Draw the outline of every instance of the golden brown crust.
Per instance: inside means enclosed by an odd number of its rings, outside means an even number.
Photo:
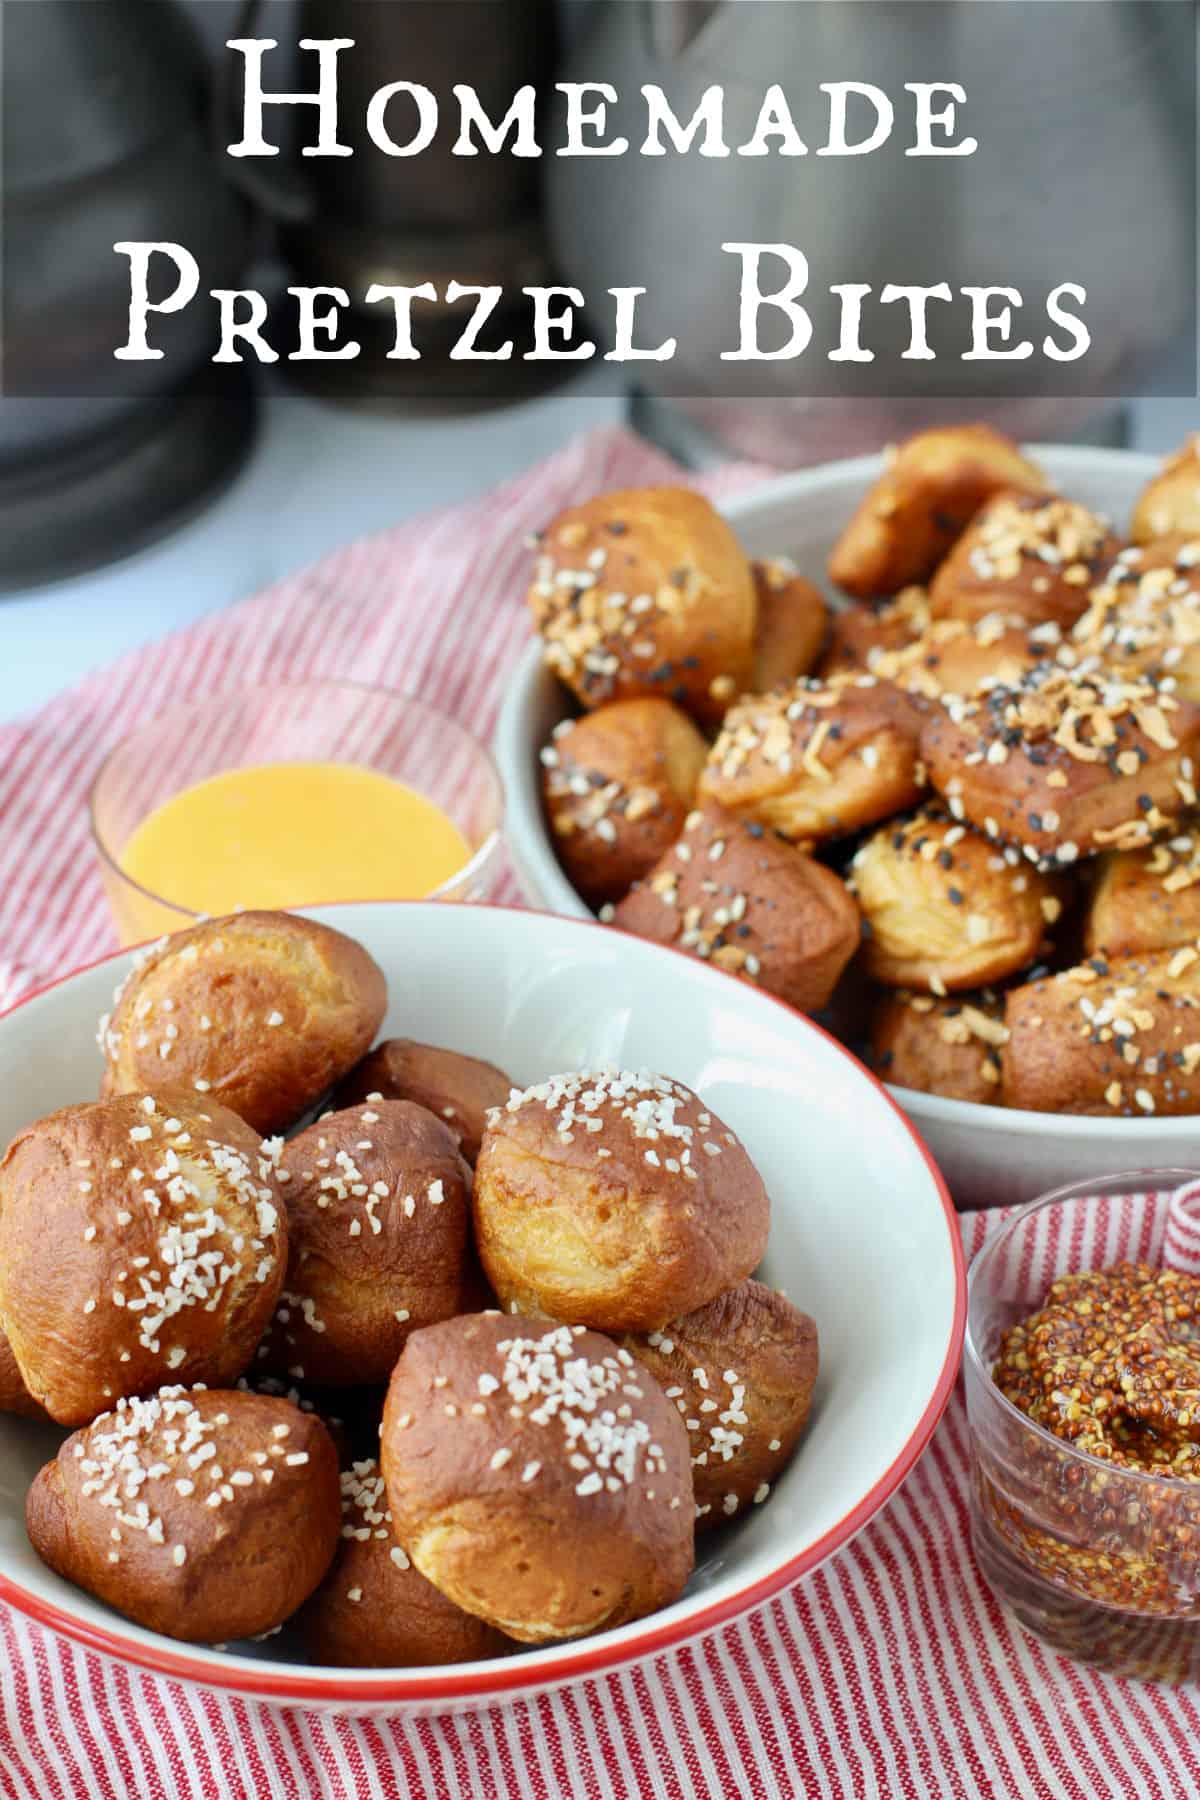
[[[1078,503],[1048,494],[999,493],[981,508],[935,575],[928,591],[934,617],[973,620],[997,611],[1020,616],[1031,625],[1051,623],[1067,630],[1087,608],[1089,590],[1119,546],[1106,521]]]
[[[760,693],[808,674],[819,659],[828,634],[830,611],[824,597],[816,585],[800,576],[785,558],[756,560],[752,564],[757,604],[753,667],[748,685],[753,692]]]
[[[25,1385],[6,1335],[0,1330],[0,1412],[30,1417],[47,1418],[45,1410],[33,1399]]]
[[[942,994],[989,985],[1030,966],[1045,948],[1046,934],[1062,913],[1062,883],[1035,871],[1012,851],[1002,854],[983,836],[933,807],[881,828],[859,848],[851,865],[851,885],[867,927],[862,956],[867,973],[885,985]]]
[[[872,1024],[869,1064],[883,1080],[900,1087],[979,1104],[999,1104],[1001,1097],[1002,1062],[1008,1033],[1002,1019],[1002,1003],[992,994],[972,994],[943,999],[897,992],[881,997]]]
[[[690,815],[679,842],[613,911],[613,922],[621,929],[657,942],[671,944],[775,994],[803,1012],[815,1012],[824,1006],[858,946],[861,933],[859,909],[836,874],[759,824],[749,823],[710,805]]]
[[[1179,450],[1165,460],[1161,469],[1143,491],[1134,508],[1130,535],[1135,543],[1144,544],[1172,533],[1183,533],[1194,537],[1200,535],[1200,434],[1193,434]]]
[[[931,575],[981,504],[1005,487],[1038,492],[1046,484],[1040,471],[1023,457],[1012,442],[985,425],[937,428],[911,436],[893,452],[884,473],[867,493],[833,549],[828,566],[831,580],[859,599],[892,594],[909,584],[923,582]]]
[[[792,1456],[807,1423],[819,1366],[817,1325],[775,1289],[748,1279],[704,1306],[648,1336],[627,1335],[621,1341],[652,1374],[676,1408],[689,1434],[698,1531],[706,1530],[767,1499],[771,1486]]]
[[[568,878],[591,906],[619,899],[677,838],[694,798],[696,785],[707,754],[707,743],[686,713],[668,701],[654,696],[615,702],[559,727],[541,753],[543,798],[554,847]]]
[[[55,1460],[43,1467],[29,1491],[25,1518],[33,1548],[51,1568],[146,1629],[189,1642],[217,1643],[271,1632],[295,1611],[324,1575],[337,1545],[340,1518],[336,1451],[323,1425],[285,1402],[237,1391],[165,1388],[154,1398],[130,1400],[65,1441]]]
[[[324,1580],[304,1606],[299,1621],[310,1659],[317,1664],[342,1667],[421,1667],[481,1660],[503,1653],[511,1642],[487,1623],[462,1610],[421,1575],[395,1539],[380,1466],[374,1458],[357,1461],[341,1473],[342,1532],[336,1556]]]
[[[1088,669],[1071,671],[1045,663],[1016,687],[999,687],[968,703],[947,702],[930,716],[920,744],[931,778],[956,818],[969,821],[990,837],[1017,844],[1039,866],[1063,868],[1098,850],[1138,848],[1170,828],[1171,821],[1196,801],[1193,760],[1200,742],[1200,709],[1145,678]]]
[[[915,803],[925,782],[918,752],[923,716],[916,702],[891,684],[868,675],[835,678],[831,683],[801,681],[767,696],[747,696],[731,707],[699,781],[699,796],[734,813],[756,821],[805,846],[850,834]]]
[[[410,1101],[380,1101],[325,1116],[285,1146],[278,1171],[289,1219],[289,1262],[280,1302],[255,1366],[330,1388],[385,1382],[411,1330],[454,1315],[463,1305],[468,1253],[470,1173],[449,1126]]]
[[[1037,664],[1059,654],[1061,634],[1054,624],[1032,628],[1011,615],[996,613],[975,620],[943,619],[933,622],[926,631],[899,650],[874,652],[870,659],[871,671],[915,696],[936,701],[949,694],[968,697],[990,686],[1016,684]]]
[[[1103,578],[1091,591],[1089,609],[1077,622],[1072,635],[1080,656],[1094,656],[1168,679],[1178,697],[1200,702],[1200,538],[1175,535],[1143,547],[1131,545],[1114,557]]]
[[[395,1369],[385,1407],[380,1456],[396,1535],[421,1573],[457,1604],[520,1641],[534,1643],[579,1636],[644,1616],[676,1600],[692,1570],[693,1502],[688,1435],[676,1410],[630,1354],[597,1333],[516,1317],[479,1313],[414,1333]]]
[[[588,708],[641,693],[672,699],[701,720],[717,720],[732,697],[746,687],[752,664],[756,601],[750,565],[727,524],[704,497],[679,487],[651,487],[605,494],[561,513],[541,534],[529,605],[546,647],[546,662]]]
[[[458,1140],[461,1154],[473,1167],[485,1127],[487,1111],[505,1101],[514,1084],[509,1076],[491,1063],[462,1053],[399,1037],[382,1042],[356,1067],[334,1093],[333,1104],[340,1109],[375,1100],[409,1100],[423,1107],[445,1123]]]
[[[1111,854],[1099,859],[1084,925],[1084,951],[1089,956],[1102,952],[1114,956],[1178,948],[1200,940],[1200,837],[1186,829],[1173,838],[1148,850]]]
[[[1123,1117],[1184,1115],[1200,1111],[1200,952],[1193,947],[1143,956],[1095,959],[1079,967],[1011,990],[1006,997],[1005,1021],[1010,1035],[1004,1058],[1004,1104],[1040,1111]]]
[[[328,927],[285,912],[245,912],[205,923],[166,939],[142,956],[116,995],[113,1015],[101,1022],[100,1039],[106,1060],[102,1091],[105,1096],[171,1085],[214,1097],[265,1135],[284,1130],[304,1114],[368,1049],[386,1010],[386,986],[382,972],[359,943]]]
[[[902,650],[927,630],[931,620],[927,591],[922,587],[910,585],[890,600],[880,605],[862,603],[835,610],[831,621],[829,646],[817,670],[819,679],[826,681],[837,674],[873,672],[873,662],[885,652]]]
[[[0,1318],[29,1391],[60,1424],[85,1424],[123,1395],[145,1393],[171,1379],[228,1386],[244,1371],[274,1309],[287,1262],[286,1220],[275,1176],[274,1152],[233,1112],[194,1096],[166,1091],[158,1096],[127,1095],[61,1110],[19,1133],[0,1164]]]
[[[601,1329],[652,1330],[710,1300],[751,1273],[765,1252],[770,1206],[761,1180],[739,1139],[688,1088],[663,1076],[610,1071],[572,1071],[515,1094],[490,1122],[477,1167],[474,1194],[475,1235],[484,1270],[503,1305]]]

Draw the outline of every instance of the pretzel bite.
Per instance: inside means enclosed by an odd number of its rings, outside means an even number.
[[[453,1315],[462,1307],[468,1255],[470,1171],[448,1126],[422,1107],[406,1101],[381,1101],[325,1116],[283,1147],[279,1175],[288,1211],[290,1244],[287,1276],[269,1335],[258,1355],[269,1370],[333,1388],[385,1382],[411,1330]]]
[[[879,678],[889,680],[910,694],[935,701],[946,695],[968,697],[990,686],[1016,684],[1040,662],[1058,655],[1062,635],[1055,624],[1032,627],[1014,615],[995,613],[976,620],[942,619],[934,622],[920,636],[898,650],[873,652],[870,667]]]
[[[629,1335],[621,1341],[656,1379],[683,1419],[690,1439],[697,1531],[722,1524],[739,1511],[766,1500],[772,1483],[792,1456],[808,1420],[819,1361],[817,1325],[776,1290],[749,1279],[695,1311],[646,1336]]]
[[[1193,434],[1179,450],[1165,460],[1162,467],[1142,492],[1134,508],[1130,534],[1135,543],[1144,544],[1173,533],[1183,533],[1193,537],[1200,534],[1200,434]]]
[[[25,1385],[6,1335],[0,1330],[0,1412],[42,1418],[47,1416],[43,1408],[33,1399]]]
[[[879,605],[861,603],[833,612],[829,646],[818,668],[818,677],[825,682],[837,674],[874,672],[874,661],[884,652],[902,650],[927,630],[931,622],[927,591],[921,586],[908,586],[891,600]]]
[[[1031,869],[1013,851],[1001,855],[985,836],[958,823],[937,807],[882,827],[859,848],[851,865],[850,886],[858,901],[867,929],[861,956],[868,974],[889,987],[922,989],[938,995],[984,986],[1030,966],[1042,949],[1046,930],[1062,913],[1061,883]]]
[[[383,973],[359,944],[331,928],[284,912],[247,912],[211,921],[165,939],[142,956],[116,994],[113,1014],[100,1022],[100,1043],[106,1059],[102,1095],[115,1095],[169,1084],[218,1099],[263,1134],[281,1131],[293,1123],[367,1052],[387,1006]]]
[[[763,1184],[740,1141],[688,1088],[659,1074],[607,1071],[569,1072],[519,1092],[491,1117],[475,1173],[474,1206],[477,1245],[487,1277],[504,1306],[601,1329],[652,1330],[710,1300],[754,1270],[766,1247],[770,1204]]]
[[[834,547],[827,568],[832,581],[858,599],[893,594],[908,584],[927,580],[980,506],[998,491],[1009,488],[1035,493],[1045,487],[1045,477],[1009,440],[983,424],[931,429],[913,436],[887,454],[885,471],[865,496]]]
[[[1078,967],[1008,991],[1004,1019],[1010,1035],[1004,1054],[1003,1095],[1005,1105],[1039,1111],[1126,1117],[1185,1115],[1200,1112],[1200,950],[1194,946],[1144,955],[1094,959]]]
[[[329,1572],[301,1611],[299,1622],[310,1659],[316,1664],[344,1667],[419,1667],[481,1660],[504,1652],[510,1642],[493,1627],[459,1607],[425,1579],[396,1540],[378,1461],[371,1457],[356,1462],[341,1474],[342,1530],[338,1549]]]
[[[1175,536],[1144,547],[1132,546],[1121,551],[1110,565],[1102,582],[1092,589],[1089,608],[1077,623],[1072,634],[1082,656],[1094,655],[1169,679],[1172,691],[1182,698],[1200,702],[1200,539]]]
[[[29,1392],[63,1425],[85,1424],[120,1396],[150,1391],[169,1378],[227,1386],[247,1367],[275,1306],[287,1261],[286,1225],[275,1175],[275,1146],[266,1145],[230,1110],[177,1092],[126,1096],[59,1110],[17,1135],[0,1164],[0,1319]]]
[[[556,729],[552,742],[541,751],[543,797],[557,855],[574,887],[593,906],[620,898],[677,837],[693,800],[708,746],[691,719],[669,701],[656,697],[641,697],[612,703]]]
[[[1200,839],[1190,829],[1147,850],[1110,854],[1099,859],[1084,924],[1084,951],[1089,956],[1102,952],[1114,956],[1178,948],[1200,940]]]
[[[693,1494],[687,1431],[674,1408],[629,1352],[599,1334],[533,1319],[478,1313],[415,1332],[393,1374],[384,1411],[380,1458],[396,1535],[418,1570],[452,1602],[523,1643],[571,1639],[644,1616],[677,1599],[693,1565]]]
[[[144,1628],[189,1642],[221,1643],[271,1632],[292,1614],[321,1580],[337,1547],[340,1516],[336,1452],[322,1422],[277,1399],[237,1391],[169,1386],[150,1398],[128,1398],[65,1441],[56,1458],[41,1469],[27,1495],[26,1524],[35,1551],[53,1570]]]
[[[528,602],[545,644],[546,662],[587,708],[642,693],[673,699],[701,720],[717,720],[732,697],[746,687],[752,666],[756,600],[750,565],[730,528],[704,497],[684,487],[651,487],[605,494],[561,513],[537,539],[538,557]]]
[[[830,613],[823,595],[813,583],[799,576],[790,562],[781,558],[754,561],[752,567],[757,604],[753,667],[748,685],[756,694],[808,674],[819,658],[827,635]]]
[[[1003,1052],[1007,1037],[1000,1000],[990,992],[939,999],[929,995],[898,992],[885,995],[879,1002],[872,1023],[869,1064],[886,1081],[896,1086],[979,1104],[999,1104]]]
[[[1053,623],[1067,630],[1088,607],[1088,590],[1119,547],[1107,521],[1080,504],[1047,494],[1001,493],[984,505],[935,574],[928,593],[934,617],[973,620],[997,611],[1023,617],[1029,624]]]
[[[1196,803],[1193,760],[1200,737],[1200,709],[1148,678],[1089,666],[1073,671],[1046,662],[1015,686],[997,687],[969,702],[947,702],[928,719],[920,744],[932,780],[957,819],[969,821],[989,837],[1015,843],[1038,868],[1063,868],[1098,850],[1139,848],[1163,833],[1183,809]]]
[[[846,835],[915,803],[925,782],[918,751],[923,714],[910,697],[891,684],[865,675],[836,678],[828,684],[803,680],[769,695],[744,697],[731,708],[699,781],[699,797],[807,845]]]
[[[839,876],[771,831],[709,805],[690,814],[681,839],[612,912],[613,923],[624,931],[679,948],[765,989],[805,1012],[818,1012],[826,1003],[859,944],[862,929],[858,909]]]
[[[490,1108],[504,1103],[514,1084],[506,1074],[491,1063],[454,1051],[397,1037],[381,1043],[351,1073],[335,1092],[334,1103],[339,1108],[385,1100],[409,1100],[426,1109],[446,1124],[458,1140],[461,1155],[473,1167]]]

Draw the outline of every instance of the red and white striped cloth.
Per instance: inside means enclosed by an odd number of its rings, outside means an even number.
[[[0,1608],[0,1793],[18,1800],[194,1800],[315,1800],[316,1796],[553,1800],[728,1800],[728,1796],[948,1800],[1193,1796],[1200,1792],[1200,1700],[1195,1693],[1118,1683],[1058,1659],[1008,1625],[976,1571],[967,1540],[966,1417],[960,1392],[906,1486],[849,1547],[773,1603],[687,1648],[540,1700],[431,1720],[352,1720],[214,1697],[121,1668]],[[490,495],[356,544],[238,608],[215,616],[89,679],[22,724],[0,727],[0,1005],[111,945],[110,926],[89,846],[82,799],[108,747],[172,701],[225,692],[236,684],[325,674],[382,682],[438,701],[483,735],[490,733],[506,673],[528,631],[521,607],[525,534],[564,504],[603,488],[679,474],[628,434],[593,435]],[[998,1222],[997,1214],[962,1217],[969,1253]],[[754,478],[745,469],[724,472],[723,487]]]

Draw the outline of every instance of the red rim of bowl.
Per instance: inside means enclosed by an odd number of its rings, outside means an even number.
[[[691,1640],[764,1603],[816,1567],[859,1532],[894,1493],[924,1451],[949,1400],[961,1362],[966,1323],[967,1275],[960,1228],[946,1183],[918,1131],[881,1081],[826,1029],[775,996],[756,989],[760,996],[815,1032],[866,1077],[912,1139],[934,1182],[948,1230],[956,1293],[949,1342],[935,1388],[904,1447],[863,1498],[815,1542],[756,1582],[683,1618],[658,1625],[650,1614],[643,1632],[614,1651],[603,1637],[584,1641],[577,1652],[547,1667],[538,1665],[535,1651],[494,1662],[472,1675],[457,1675],[452,1664],[435,1676],[406,1671],[366,1684],[355,1670],[311,1677],[272,1672],[280,1666],[246,1659],[244,1668],[193,1661],[185,1652],[145,1646],[87,1622],[30,1593],[0,1572],[0,1598],[37,1622],[89,1647],[156,1674],[269,1701],[308,1701],[364,1704],[502,1699],[509,1693],[608,1673]],[[0,1013],[5,1020],[36,999],[93,969],[137,951],[134,945],[93,959],[30,991]],[[439,904],[425,900],[326,903],[313,912],[360,905],[403,907]],[[537,909],[514,904],[479,902],[471,910],[537,915]],[[546,915],[575,929],[609,931],[601,922]],[[671,945],[654,947],[683,959],[693,971],[707,967]]]

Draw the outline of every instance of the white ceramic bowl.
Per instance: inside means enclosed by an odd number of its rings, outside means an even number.
[[[786,1007],[683,956],[580,922],[485,906],[381,903],[314,910],[367,945],[389,978],[390,1007],[385,1029],[483,1055],[525,1083],[568,1068],[615,1062],[669,1073],[698,1090],[745,1140],[773,1197],[771,1244],[763,1271],[818,1320],[823,1358],[813,1418],[800,1450],[767,1504],[702,1546],[699,1568],[681,1601],[647,1620],[573,1644],[519,1651],[499,1661],[429,1671],[319,1669],[294,1662],[286,1635],[238,1653],[180,1645],[133,1626],[44,1568],[27,1542],[22,1512],[28,1482],[64,1434],[52,1428],[0,1416],[0,1598],[103,1652],[211,1687],[338,1708],[445,1711],[616,1667],[711,1628],[809,1571],[858,1530],[903,1480],[937,1423],[957,1373],[965,1318],[965,1280],[959,1235],[948,1196],[915,1132],[871,1076],[818,1028]],[[129,960],[121,955],[73,975],[0,1018],[0,1144],[48,1109],[95,1095],[99,1073],[93,1030]]]
[[[1093,1119],[987,1107],[894,1088],[895,1095],[925,1136],[960,1208],[1024,1202],[1048,1190],[1086,1176],[1195,1164],[1200,1146],[1200,1119]],[[544,824],[537,754],[556,722],[575,711],[565,690],[543,666],[538,642],[531,643],[512,676],[493,746],[508,795],[508,847],[529,902],[569,916],[592,916],[561,871]],[[824,568],[828,552],[867,487],[880,474],[881,458],[864,456],[789,474],[724,502],[721,508],[750,553],[790,555],[803,574],[828,589]],[[1160,464],[1145,455],[1085,448],[1033,445],[1028,450],[1065,494],[1110,515],[1122,529],[1136,496]]]

